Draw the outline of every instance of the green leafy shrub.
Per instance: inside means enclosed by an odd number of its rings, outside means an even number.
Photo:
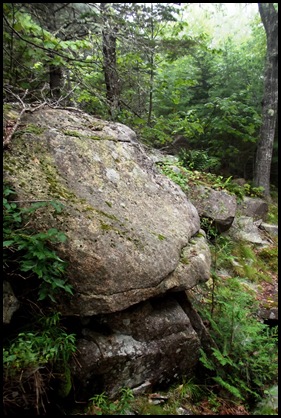
[[[31,410],[35,409],[38,414],[44,412],[45,408],[44,403],[47,399],[46,394],[49,388],[50,380],[55,377],[61,385],[69,371],[68,363],[71,357],[76,352],[76,338],[74,334],[68,334],[60,325],[61,316],[59,312],[49,316],[41,316],[31,330],[19,333],[14,339],[4,346],[3,351],[4,395],[4,406],[7,411],[11,411],[10,399],[13,399],[14,406],[27,408]],[[60,375],[55,371],[60,370]]]
[[[4,269],[7,271],[11,270],[25,273],[29,272],[40,279],[39,293],[38,300],[42,300],[49,298],[55,303],[55,296],[60,289],[72,295],[73,293],[71,286],[67,284],[66,280],[62,278],[65,271],[66,264],[56,253],[51,247],[52,245],[66,241],[66,235],[53,227],[45,232],[36,233],[28,228],[28,221],[25,225],[23,220],[26,220],[26,215],[30,215],[41,207],[51,204],[57,212],[61,211],[61,206],[56,202],[40,202],[32,204],[30,208],[20,208],[16,202],[10,201],[7,199],[15,193],[8,185],[4,185],[3,198],[4,217],[3,222]]]
[[[59,326],[61,316],[60,313],[55,313],[51,316],[47,317],[44,316],[39,319],[37,325],[38,330],[26,332],[20,332],[12,343],[7,347],[3,349],[3,361],[5,372],[12,375],[23,369],[30,368],[36,368],[41,367],[49,363],[61,362],[67,364],[72,353],[76,352],[75,343],[75,334],[68,334],[61,328]]]
[[[190,111],[186,112],[176,112],[169,115],[169,117],[161,115],[154,118],[152,126],[147,126],[143,125],[139,131],[139,133],[143,141],[148,143],[156,147],[171,145],[174,140],[176,135],[183,135],[188,138],[198,135],[198,133],[203,134],[203,129],[202,125],[197,117],[193,113],[191,109]]]
[[[91,407],[90,405],[90,410],[96,415],[126,415],[128,414],[131,402],[134,400],[134,396],[132,390],[128,388],[122,388],[120,391],[120,398],[115,401],[111,401],[105,393],[98,394],[89,399],[92,403]]]
[[[259,250],[257,254],[263,263],[263,267],[264,269],[268,269],[272,272],[277,273],[278,271],[278,247],[274,245],[272,246],[266,247]]]
[[[213,259],[213,264],[215,269],[225,268],[227,269],[232,267],[237,258],[234,254],[233,251],[234,244],[232,240],[229,236],[221,235],[216,233],[214,236],[215,240],[212,245],[210,242],[210,248]],[[216,230],[213,232],[217,232]],[[208,238],[208,233],[207,236]]]
[[[205,217],[201,217],[200,220],[200,224],[202,229],[206,232],[206,236],[209,241],[216,239],[219,234],[218,230],[213,220],[209,218]]]
[[[246,196],[254,197],[258,197],[263,198],[264,196],[263,191],[264,193],[264,188],[262,187],[255,187],[248,183],[247,183],[243,186],[245,193]]]
[[[273,203],[271,204],[269,204],[269,210],[268,210],[266,222],[270,223],[271,224],[278,224],[278,205]]]
[[[276,342],[277,328],[271,328],[257,320],[257,302],[252,294],[241,284],[237,278],[230,278],[226,280],[218,280],[217,276],[214,300],[212,305],[207,303],[198,308],[202,317],[210,322],[210,333],[218,347],[212,348],[213,356],[207,355],[202,349],[200,360],[204,367],[211,372],[210,379],[218,384],[229,396],[247,403],[251,401],[260,399],[264,387],[269,383],[273,382],[277,375],[277,347]]]
[[[189,173],[187,169],[183,167],[182,168],[180,164],[174,165],[170,163],[166,163],[160,162],[162,163],[158,163],[159,166],[163,174],[164,174],[177,184],[180,186],[183,191],[187,191],[188,189],[188,175]],[[179,170],[179,171],[175,170],[175,165]]]
[[[181,149],[178,154],[179,159],[182,163],[184,167],[194,170],[203,171],[215,169],[218,169],[220,165],[220,162],[218,158],[209,155],[207,151],[203,150],[199,150],[193,149],[189,150]]]
[[[9,414],[14,407],[19,408],[23,407],[31,410],[35,409],[37,414],[44,413],[50,381],[55,378],[57,382],[58,391],[66,396],[71,388],[70,370],[68,363],[71,356],[76,351],[75,334],[67,334],[63,328],[59,326],[60,320],[60,313],[55,313],[48,317],[40,311],[40,316],[33,325],[26,325],[24,330],[20,330],[14,339],[5,343],[3,350],[4,384],[4,405]],[[53,303],[59,291],[63,291],[72,294],[72,289],[62,277],[65,272],[66,263],[60,259],[53,248],[56,243],[65,242],[66,236],[53,227],[45,232],[35,232],[28,227],[32,215],[40,208],[51,204],[56,213],[61,211],[61,205],[56,202],[38,202],[33,204],[28,208],[19,207],[17,202],[10,200],[15,193],[8,184],[4,184],[3,197],[3,226],[4,272],[9,275],[12,284],[14,277],[23,277],[23,274],[29,273],[24,278],[35,277],[40,279],[38,294],[38,301],[49,298]]]

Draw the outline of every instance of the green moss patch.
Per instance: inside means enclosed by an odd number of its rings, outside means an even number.
[[[78,137],[78,138],[82,136],[79,132],[70,130],[65,130],[64,129],[63,134],[67,136]]]

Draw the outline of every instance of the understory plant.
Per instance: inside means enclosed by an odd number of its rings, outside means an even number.
[[[31,214],[35,212],[40,208],[51,204],[57,214],[61,211],[61,205],[57,202],[39,202],[31,204],[30,207],[20,207],[17,203],[10,199],[16,192],[6,184],[4,184],[3,197],[3,240],[4,262],[4,272],[10,276],[29,273],[29,276],[37,277],[40,281],[38,293],[38,300],[43,300],[48,298],[55,302],[55,297],[58,292],[62,290],[70,294],[73,293],[71,287],[63,277],[65,271],[66,263],[57,254],[53,247],[56,244],[61,243],[66,241],[66,235],[55,228],[51,228],[46,231],[36,232],[28,227]]]
[[[271,328],[258,318],[259,307],[256,293],[252,290],[249,283],[253,282],[257,284],[271,281],[277,272],[277,263],[278,253],[276,240],[272,239],[272,244],[265,248],[260,248],[252,244],[241,242],[236,243],[227,236],[219,232],[211,219],[201,217],[201,228],[205,230],[212,254],[212,267],[211,282],[198,292],[193,302],[203,320],[208,324],[211,336],[216,343],[216,347],[211,348],[211,355],[202,349],[200,360],[205,380],[205,393],[209,389],[208,403],[221,405],[227,399],[238,405],[249,408],[263,397],[268,387],[276,382],[278,369],[277,354],[277,344],[278,330],[276,326]],[[183,183],[186,191],[192,183],[206,184],[213,188],[221,190],[225,189],[241,198],[245,196],[259,196],[260,190],[252,187],[248,184],[241,186],[231,182],[231,178],[225,179],[221,176],[189,170],[182,166],[181,162],[176,164],[168,162],[160,165],[163,172],[173,180],[177,176],[177,184]],[[173,169],[172,165],[178,167],[180,171]]]
[[[268,387],[276,382],[278,369],[277,352],[277,344],[278,330],[277,326],[271,328],[258,317],[259,303],[256,293],[249,284],[254,281],[256,283],[269,282],[276,272],[277,264],[277,247],[275,243],[264,248],[256,248],[254,244],[242,242],[234,242],[230,237],[219,233],[210,220],[201,218],[201,226],[206,232],[206,236],[209,241],[212,258],[211,280],[202,287],[200,296],[196,295],[194,303],[201,317],[208,325],[210,334],[216,344],[208,353],[201,348],[200,362],[203,367],[206,389],[210,388],[213,397],[220,399],[230,399],[249,408],[261,400]],[[239,265],[239,274],[234,275],[237,271]]]
[[[16,413],[20,410],[25,409],[31,413],[35,411],[37,415],[46,413],[46,407],[51,382],[56,382],[57,392],[62,396],[67,396],[71,388],[71,378],[69,366],[69,360],[76,350],[75,335],[67,333],[61,324],[61,314],[47,303],[40,305],[41,301],[56,302],[55,296],[61,291],[72,294],[72,289],[64,277],[66,263],[58,257],[54,248],[55,244],[66,241],[66,235],[53,228],[43,232],[36,232],[29,228],[30,216],[43,206],[51,203],[56,213],[62,209],[57,202],[39,202],[27,208],[17,206],[19,203],[10,199],[16,193],[8,185],[4,183],[3,198],[4,217],[3,221],[4,227],[3,241],[4,257],[4,275],[13,288],[17,288],[18,292],[16,295],[22,303],[23,307],[22,313],[25,321],[14,322],[10,326],[11,330],[5,338],[3,349],[4,403],[5,414]],[[31,300],[21,294],[22,287],[18,285],[18,281],[22,281],[28,289],[29,279],[39,279],[37,287],[38,291],[37,300]]]
[[[260,400],[266,387],[273,383],[277,376],[277,327],[270,328],[258,318],[258,302],[255,295],[240,277],[221,277],[213,270],[212,281],[197,308],[203,320],[209,324],[209,331],[211,336],[216,343],[216,347],[211,348],[212,354],[207,353],[202,348],[200,361],[205,371],[206,385],[213,388],[212,392],[222,397],[227,397],[248,406]]]
[[[71,388],[70,373],[68,362],[76,350],[76,338],[74,334],[68,334],[60,324],[60,314],[57,312],[48,316],[41,316],[37,322],[29,331],[19,332],[17,336],[3,346],[3,396],[4,408],[7,414],[11,413],[18,408],[24,408],[30,411],[35,411],[37,415],[47,412],[45,408],[48,401],[48,395],[50,383],[56,379],[58,388],[57,390],[68,394]]]
[[[89,411],[91,414],[98,415],[127,415],[129,411],[131,403],[134,399],[134,395],[132,390],[125,387],[120,389],[120,394],[119,399],[114,401],[110,400],[108,396],[103,392],[94,396],[90,398],[91,404]]]
[[[255,187],[248,183],[246,183],[242,186],[236,183],[231,176],[226,178],[221,175],[206,171],[203,171],[218,164],[215,159],[208,156],[207,152],[203,152],[196,150],[188,151],[181,151],[178,160],[170,161],[167,159],[157,163],[162,173],[168,177],[182,188],[184,192],[188,192],[190,187],[198,185],[206,186],[218,191],[224,190],[231,194],[236,196],[237,201],[241,201],[245,196],[256,197],[262,197],[263,188],[259,187]]]

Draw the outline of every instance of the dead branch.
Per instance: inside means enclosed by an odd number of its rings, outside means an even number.
[[[8,201],[8,203],[30,203],[45,202],[51,202],[54,200],[11,200],[13,201]],[[61,200],[67,200],[65,199],[61,198],[63,199]]]
[[[3,138],[3,148],[6,148],[9,144],[11,140],[12,137],[20,124],[22,116],[26,112],[26,108],[24,107],[21,111],[19,116],[16,121],[16,122],[9,133],[6,137],[7,138]]]

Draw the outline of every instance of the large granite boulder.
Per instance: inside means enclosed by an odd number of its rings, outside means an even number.
[[[81,387],[92,393],[97,384],[113,396],[122,387],[136,388],[157,383],[168,382],[180,375],[187,375],[193,371],[198,360],[201,340],[206,340],[206,332],[190,306],[184,310],[183,303],[177,302],[177,295],[207,280],[210,274],[211,258],[204,231],[200,230],[200,219],[196,209],[179,187],[159,172],[132,130],[124,125],[102,121],[86,114],[63,110],[43,108],[33,113],[26,113],[21,123],[21,129],[13,139],[10,147],[4,154],[4,178],[15,188],[18,200],[24,205],[33,200],[57,200],[63,203],[63,211],[57,214],[51,206],[42,208],[30,221],[30,226],[39,231],[56,228],[66,234],[68,241],[55,247],[59,254],[68,263],[67,278],[74,290],[74,296],[65,295],[58,299],[57,309],[70,320],[80,321],[77,327],[78,350],[75,362],[71,365],[73,375]],[[195,330],[189,320],[189,313],[194,318]]]
[[[182,262],[182,252],[191,251],[191,239],[199,232],[200,219],[197,211],[179,187],[165,176],[159,173],[131,129],[121,124],[102,121],[89,115],[72,111],[44,108],[32,113],[26,113],[17,136],[12,141],[10,149],[4,153],[4,177],[15,187],[19,201],[42,200],[60,200],[64,206],[62,213],[56,214],[51,207],[42,209],[33,220],[32,226],[39,231],[53,227],[66,233],[68,240],[57,248],[61,257],[68,261],[67,277],[74,290],[74,297],[64,297],[60,302],[59,309],[65,315],[89,316],[101,313],[120,311],[134,304],[170,290],[187,289],[209,278],[210,257],[208,246],[204,245],[205,237],[200,234],[193,243],[198,255]],[[204,244],[198,246],[198,241]]]

